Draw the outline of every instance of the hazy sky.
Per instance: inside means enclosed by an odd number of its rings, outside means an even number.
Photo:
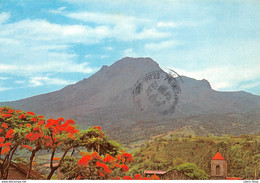
[[[233,91],[244,90],[260,96],[260,0],[254,0],[164,0],[156,1],[148,0],[116,0],[112,1],[92,0],[62,0],[58,1],[50,0],[0,0],[0,101],[6,101],[15,100],[57,90],[90,76],[98,70],[103,65],[110,65],[125,56],[140,57],[150,57],[159,63],[162,68],[169,68],[177,71],[180,75],[184,75],[198,79],[207,79],[215,90],[226,91]]]

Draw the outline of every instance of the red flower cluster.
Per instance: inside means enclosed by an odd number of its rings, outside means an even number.
[[[122,156],[122,162],[127,162],[128,163],[133,162],[133,158],[131,154],[129,153],[124,153]]]
[[[101,157],[96,151],[92,153],[91,156],[96,159],[99,160],[103,158]]]
[[[11,129],[7,131],[6,134],[6,138],[13,138],[14,131],[15,130]]]
[[[35,116],[35,113],[28,111],[27,113],[28,115],[32,115]]]
[[[1,155],[7,154],[10,150],[10,146],[6,146],[8,147],[4,147],[1,152]]]
[[[134,176],[135,180],[142,180],[142,176],[139,174],[137,174]]]
[[[17,118],[22,119],[26,119],[26,115],[24,114],[22,114]]]
[[[80,159],[78,163],[80,164],[78,165],[88,166],[89,160],[90,162],[93,158],[93,157],[89,155],[86,155],[84,156]]]
[[[111,168],[110,170],[109,167],[105,164],[102,163],[98,161],[96,162],[96,166],[102,168],[104,173],[109,174],[113,173],[112,172]]]
[[[27,145],[21,145],[21,148],[26,148],[24,149],[32,150],[33,148],[31,146]]]
[[[122,163],[121,168],[123,172],[127,172],[129,169],[129,167],[127,165],[123,164]]]
[[[74,120],[70,119],[69,119],[63,124],[66,125],[74,125],[75,124]]]
[[[5,140],[3,137],[0,137],[0,143],[3,143]]]
[[[104,163],[109,162],[115,161],[115,157],[114,159],[111,155],[107,154],[105,158],[103,160]]]
[[[8,125],[5,123],[4,124],[3,122],[2,127],[6,129],[8,128]]]
[[[37,119],[36,118],[32,118],[31,121],[33,122],[37,122]]]
[[[9,114],[15,113],[14,112],[14,110],[10,109],[10,110],[6,112]]]
[[[120,180],[122,179],[118,176],[116,177],[111,177],[111,180]]]
[[[5,114],[4,113],[3,118],[7,119],[5,118],[9,118],[13,115],[11,114]]]
[[[129,176],[125,176],[124,175],[123,180],[133,180],[133,178]]]
[[[96,126],[92,128],[95,129],[101,130],[101,127],[100,126]]]
[[[39,133],[33,133],[31,132],[27,134],[26,138],[31,141],[33,141],[37,140],[41,137],[43,137],[43,134]]]
[[[29,128],[33,127],[32,126],[31,124],[26,124],[25,126]]]

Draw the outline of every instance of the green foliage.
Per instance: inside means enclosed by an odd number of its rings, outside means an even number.
[[[199,169],[194,163],[184,163],[186,164],[182,164],[177,167],[177,171],[178,170],[184,173],[192,178],[192,179],[207,180],[209,177],[204,170]]]
[[[70,156],[66,156],[64,159],[64,160],[61,165],[60,170],[62,174],[63,172],[63,179],[68,180],[70,180],[74,178],[75,177],[75,173],[74,169],[77,169],[79,165],[78,164],[78,159],[74,157]]]
[[[201,137],[196,136],[190,137],[177,137],[172,135],[167,138],[160,138],[147,142],[141,147],[135,150],[134,155],[134,161],[131,166],[130,173],[143,173],[144,170],[169,170],[187,162],[193,163],[206,172],[207,175],[210,175],[210,163],[213,156],[219,151],[227,161],[228,167],[228,177],[240,177],[250,179],[255,179],[260,178],[260,173],[259,163],[260,157],[257,156],[260,154],[260,136],[254,135],[249,135],[237,137],[231,136],[225,136],[219,137],[215,136]]]

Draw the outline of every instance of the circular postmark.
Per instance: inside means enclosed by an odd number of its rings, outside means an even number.
[[[156,71],[150,72],[142,76],[136,83],[134,87],[133,93],[133,97],[135,105],[142,111],[146,111],[151,110],[159,113],[165,115],[173,113],[178,102],[180,93],[181,93],[181,90],[176,77],[172,74],[167,73],[162,70],[158,70]],[[173,72],[176,74],[175,72],[171,70]]]

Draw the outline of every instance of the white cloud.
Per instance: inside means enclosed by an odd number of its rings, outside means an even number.
[[[18,84],[23,84],[27,82],[24,80],[16,80],[15,83]]]
[[[70,18],[76,19],[81,21],[94,23],[97,24],[108,24],[113,25],[120,24],[124,22],[128,22],[129,23],[131,22],[137,24],[148,22],[150,21],[148,19],[138,18],[132,16],[128,16],[121,14],[111,14],[95,12],[89,12],[85,11],[83,12],[78,12],[63,14],[64,15]]]
[[[107,47],[106,47],[103,49],[110,51],[114,50],[114,48],[109,46]]]
[[[151,39],[158,39],[167,37],[171,34],[168,32],[160,31],[155,28],[152,21],[148,19],[144,19],[139,17],[128,16],[121,14],[109,14],[94,12],[74,12],[76,13],[72,13],[62,14],[65,16],[85,22],[89,23],[88,22],[109,27],[109,29],[108,29],[110,37],[126,41],[138,40]],[[138,31],[139,28],[142,31]]]
[[[137,54],[132,50],[134,49],[131,48],[124,50],[123,53],[124,58],[126,56],[133,57],[137,57]]]
[[[64,9],[65,11],[66,7],[60,7],[60,8],[54,10],[50,10],[47,12],[51,13],[56,14],[61,14],[63,11]]]
[[[0,86],[0,91],[4,91],[12,89],[13,88],[3,87]]]
[[[244,89],[248,89],[256,87],[260,87],[260,82],[258,81],[254,82],[252,82],[247,84],[243,84],[242,87]]]
[[[11,78],[5,77],[0,77],[0,80],[6,80]]]
[[[1,12],[3,13],[0,13],[0,24],[2,24],[9,20],[10,16],[10,13],[5,12]]]
[[[157,50],[165,49],[170,47],[179,45],[180,44],[176,41],[172,40],[167,40],[169,41],[164,41],[157,43],[151,43],[145,44],[145,47],[146,49]]]
[[[76,82],[74,81],[70,81],[61,79],[46,77],[32,77],[29,82],[31,87],[36,87],[44,85],[66,85],[71,84]]]
[[[100,26],[92,27],[85,25],[66,25],[54,24],[49,22],[45,20],[33,20],[28,19],[9,24],[5,24],[1,27],[0,38],[5,39],[9,39],[21,41],[39,41],[57,43],[61,44],[68,43],[76,43],[91,44],[96,43],[105,38],[110,37],[110,31],[109,27],[104,26]]]
[[[107,29],[101,26],[94,28],[88,26],[52,24],[44,20],[25,20],[9,24],[5,24],[1,26],[0,37],[1,44],[0,57],[0,72],[17,75],[33,75],[37,73],[43,73],[50,72],[54,73],[61,72],[72,72],[91,73],[95,71],[95,68],[90,67],[87,62],[79,63],[74,62],[79,58],[76,54],[71,51],[71,44],[84,42],[84,44],[90,44],[99,41],[108,35],[106,32]]]
[[[260,84],[258,81],[260,78],[260,71],[259,73],[260,66],[260,62],[257,66],[256,64],[254,68],[245,68],[230,66],[225,66],[213,67],[199,70],[195,71],[186,71],[182,69],[176,68],[174,69],[178,74],[190,77],[201,80],[201,79],[205,79],[209,81],[213,89],[218,90],[243,90],[254,87],[255,86],[259,86]]]
[[[157,23],[157,27],[162,28],[173,28],[188,27],[195,27],[199,25],[201,25],[210,21],[206,20],[202,21],[204,22],[193,22],[189,21],[177,22],[159,22]]]
[[[108,55],[101,55],[100,57],[101,59],[108,58],[110,56]]]

